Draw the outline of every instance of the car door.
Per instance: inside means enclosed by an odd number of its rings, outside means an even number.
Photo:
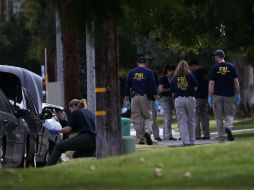
[[[40,133],[42,130],[42,126],[41,121],[39,117],[39,114],[32,97],[26,89],[23,89],[23,93],[26,101],[26,109],[30,111],[30,115],[29,115],[31,122],[32,126],[33,124],[34,129],[30,129],[30,130],[34,130],[36,134]]]
[[[22,119],[17,119],[16,117],[12,106],[2,91],[0,89],[0,108],[1,122],[4,127],[4,133],[3,135],[5,142],[3,143],[5,147],[3,147],[4,151],[4,155],[3,162],[4,166],[10,167],[13,166],[17,166],[21,163],[23,155],[23,150],[25,141],[25,137],[27,132],[27,127],[25,121]]]
[[[30,112],[30,114],[29,115],[25,117],[25,119],[29,126],[30,136],[29,140],[30,144],[30,149],[28,152],[28,161],[32,161],[33,157],[34,158],[36,159],[36,155],[38,148],[38,142],[42,137],[42,124],[40,120],[38,112],[35,105],[32,97],[26,89],[23,89],[23,94],[25,101],[25,109],[29,110]],[[31,149],[31,147],[34,147],[34,149]]]

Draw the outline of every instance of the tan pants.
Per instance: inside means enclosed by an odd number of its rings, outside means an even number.
[[[195,114],[196,110],[195,109],[196,105],[196,101],[194,97],[179,97],[175,99],[175,106],[177,119],[181,137],[182,140],[184,145],[193,144],[194,144],[195,138]]]
[[[151,103],[146,96],[136,96],[132,98],[131,103],[131,119],[134,127],[136,131],[137,138],[141,141],[145,140],[144,139],[144,133],[146,132],[150,134],[152,134],[153,130],[152,129],[153,122],[152,117],[152,107]],[[143,125],[143,120],[144,122],[144,128]]]
[[[214,106],[213,104],[214,113],[216,121],[216,125],[217,127],[219,139],[222,139],[222,141],[225,137],[225,129],[226,128],[230,128],[230,130],[233,126],[233,124],[235,113],[235,106],[234,97],[228,97],[218,96],[214,95]],[[224,129],[224,120],[225,122],[225,128]]]
[[[156,108],[155,103],[154,101],[151,101],[152,109],[152,118],[153,122],[152,126],[153,134],[154,138],[158,138],[160,137],[159,134],[159,129],[157,121],[157,112]],[[143,118],[142,122],[143,130],[144,132],[144,129],[145,123]]]

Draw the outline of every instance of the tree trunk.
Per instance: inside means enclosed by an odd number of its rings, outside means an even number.
[[[96,72],[96,105],[97,113],[96,111],[97,119],[96,123],[97,135],[97,147],[97,157],[100,158],[111,156],[118,155],[122,153],[121,133],[120,120],[120,97],[119,88],[118,65],[117,38],[116,21],[108,19],[110,20],[104,20],[104,23],[95,22],[95,40]]]
[[[85,27],[82,27],[82,28],[81,32],[78,33],[77,48],[77,54],[78,66],[80,82],[80,91],[82,99],[87,97],[87,76],[86,59],[86,34]]]
[[[80,81],[79,67],[78,63],[78,59],[77,52],[78,54],[77,43],[77,34],[75,29],[73,29],[71,23],[62,22],[63,26],[63,39],[64,59],[64,81],[65,87],[64,92],[65,90],[65,107],[68,107],[68,102],[72,99],[77,98],[77,99],[81,98]]]
[[[2,22],[6,20],[7,14],[6,16],[7,12],[7,1],[5,0],[0,0],[0,22]]]

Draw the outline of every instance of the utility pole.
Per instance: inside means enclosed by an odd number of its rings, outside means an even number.
[[[120,122],[120,92],[119,88],[118,63],[117,38],[117,29],[116,22],[113,18],[111,19],[108,18],[103,21],[95,23],[95,54],[96,62],[95,60],[96,76],[96,128],[97,132],[96,141],[97,157],[102,158],[110,156],[120,155],[122,152],[121,131]]]
[[[56,81],[60,84],[61,88],[61,106],[65,107],[65,101],[64,84],[64,67],[63,48],[62,35],[61,24],[61,20],[60,20],[58,7],[56,7],[55,9],[55,13],[56,31]]]
[[[86,41],[87,67],[87,94],[88,110],[92,111],[94,114],[96,111],[96,93],[95,95],[96,84],[95,77],[96,79],[95,72],[95,53],[94,34],[94,22],[92,22],[86,25]]]
[[[44,74],[45,78],[45,89],[46,99],[46,103],[48,103],[48,63],[47,52],[47,48],[45,48],[44,51],[44,63],[45,67],[44,72],[45,70],[45,76]]]

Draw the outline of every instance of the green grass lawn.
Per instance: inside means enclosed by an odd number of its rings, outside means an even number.
[[[27,190],[48,189],[125,189],[156,189],[175,190],[179,189],[192,190],[215,190],[219,189],[232,190],[245,189],[254,190],[254,131],[241,132],[235,133],[236,141],[217,144],[187,147],[170,148],[156,145],[150,146],[137,146],[138,151],[134,154],[99,160],[93,159],[80,159],[71,161],[51,167],[36,169],[0,169],[0,190],[23,189]],[[252,120],[236,121],[240,128],[250,128],[252,125]]]

